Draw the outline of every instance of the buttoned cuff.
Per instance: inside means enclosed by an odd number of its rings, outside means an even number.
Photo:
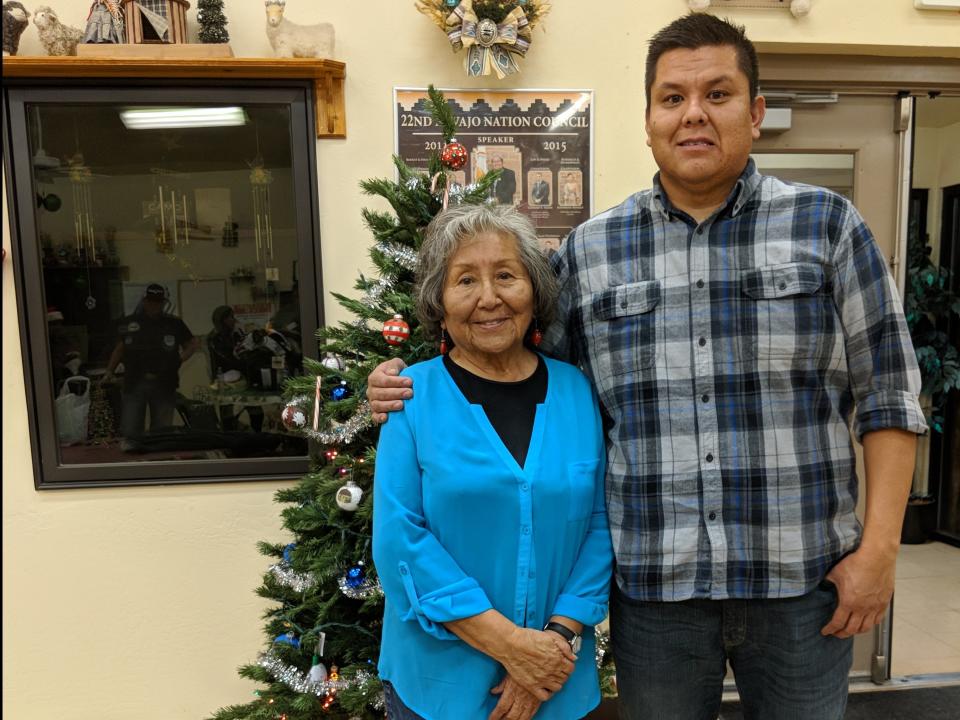
[[[863,436],[869,432],[886,429],[900,429],[922,435],[928,434],[928,427],[917,397],[913,393],[895,390],[884,390],[871,393],[860,399],[857,406],[854,428],[855,437],[861,442]]]
[[[448,640],[456,640],[460,638],[445,628],[443,623],[471,617],[491,609],[492,605],[483,590],[473,578],[464,578],[452,584],[418,596],[409,566],[402,561],[397,568],[411,609],[400,617],[405,621],[417,621],[425,632],[439,639]]]

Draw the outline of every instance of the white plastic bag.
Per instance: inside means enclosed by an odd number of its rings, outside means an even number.
[[[55,401],[56,418],[58,437],[61,445],[70,445],[85,442],[87,438],[87,430],[90,405],[90,382],[88,378],[81,376],[72,376],[65,380]],[[83,389],[82,394],[75,394],[70,388],[78,383],[82,383]]]

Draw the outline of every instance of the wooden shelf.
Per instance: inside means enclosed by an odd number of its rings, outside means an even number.
[[[314,81],[318,138],[346,138],[344,93],[345,63],[331,60],[288,58],[227,58],[205,59],[108,58],[92,57],[9,56],[4,58],[2,65],[2,78],[87,78],[210,79],[234,78],[239,79],[310,79]]]

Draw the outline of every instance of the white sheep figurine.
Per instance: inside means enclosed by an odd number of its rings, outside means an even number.
[[[76,47],[84,35],[84,30],[62,24],[55,11],[48,6],[42,6],[37,8],[34,15],[34,23],[37,27],[40,40],[48,55],[55,56],[77,55]]]
[[[806,15],[810,12],[812,0],[790,0],[790,10],[793,16],[798,18]],[[692,11],[701,11],[707,9],[711,4],[711,0],[688,0],[688,5]]]
[[[299,25],[284,18],[285,0],[265,0],[266,15],[267,19],[266,34],[277,57],[315,57],[328,59],[333,58],[335,38],[333,25],[327,22],[310,25]]]

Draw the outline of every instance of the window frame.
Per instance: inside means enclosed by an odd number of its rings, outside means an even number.
[[[29,103],[110,104],[120,102],[138,103],[197,104],[210,103],[287,105],[290,113],[290,136],[297,230],[298,285],[304,356],[316,359],[317,347],[311,339],[324,320],[318,186],[317,181],[315,100],[313,82],[297,80],[164,81],[29,79],[5,79],[3,91],[3,143],[13,267],[35,490],[129,486],[291,480],[300,477],[309,469],[309,456],[232,459],[135,462],[61,465],[55,417],[49,336],[45,311],[43,269],[36,219],[26,108]]]

